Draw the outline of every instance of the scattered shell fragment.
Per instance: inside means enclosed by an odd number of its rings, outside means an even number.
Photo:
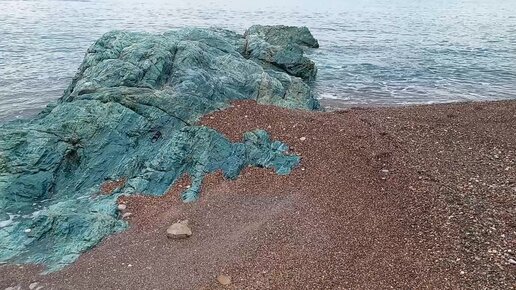
[[[29,287],[30,290],[39,290],[43,288],[43,286],[39,286],[39,282],[34,282],[30,284]]]

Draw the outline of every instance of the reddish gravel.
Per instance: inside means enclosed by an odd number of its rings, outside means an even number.
[[[278,176],[265,169],[249,168],[235,181],[225,181],[219,173],[211,175],[205,180],[201,201],[191,204],[181,204],[178,193],[189,183],[187,177],[161,198],[136,196],[124,200],[132,227],[126,232],[111,236],[64,271],[40,277],[36,267],[0,266],[0,286],[27,286],[36,280],[47,289],[263,289],[480,288],[513,289],[516,281],[516,266],[508,261],[516,257],[516,101],[393,108],[350,109],[328,113],[320,113],[289,110],[247,102],[234,103],[233,108],[204,117],[202,124],[218,129],[233,140],[240,140],[243,132],[259,128],[267,129],[273,137],[291,145],[291,152],[302,156],[302,163],[290,176]],[[181,219],[188,219],[194,235],[186,240],[171,240],[166,237],[166,227]],[[233,283],[228,286],[220,286],[215,278],[221,274],[229,275]]]

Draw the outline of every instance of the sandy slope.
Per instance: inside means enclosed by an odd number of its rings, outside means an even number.
[[[36,280],[47,289],[212,289],[221,288],[214,278],[220,274],[231,275],[233,282],[228,289],[265,289],[424,288],[487,288],[510,289],[516,279],[516,266],[509,263],[516,255],[516,102],[500,102],[389,108],[350,109],[329,113],[294,111],[247,102],[239,102],[230,109],[204,117],[202,123],[220,130],[234,140],[239,140],[243,132],[258,128],[267,129],[273,137],[291,145],[291,151],[302,156],[302,164],[290,176],[277,176],[264,169],[248,169],[235,181],[227,181],[217,174],[206,178],[201,201],[191,204],[182,204],[179,199],[179,184],[162,198],[133,197],[126,200],[132,226],[129,231],[110,237],[65,270],[51,275],[39,276],[36,267],[0,266],[0,286],[28,285]],[[179,219],[189,219],[194,234],[190,239],[178,241],[166,239],[166,227]],[[184,187],[189,183],[186,177],[180,184]]]

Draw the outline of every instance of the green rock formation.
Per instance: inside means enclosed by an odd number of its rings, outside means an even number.
[[[253,26],[243,36],[229,31],[213,29],[184,29],[157,35],[116,31],[107,33],[89,48],[77,74],[61,98],[32,120],[16,121],[0,126],[0,261],[46,264],[49,271],[57,270],[74,261],[81,253],[94,246],[109,234],[122,230],[128,225],[117,215],[116,200],[122,194],[140,194],[161,195],[185,173],[192,177],[192,186],[181,195],[185,203],[198,199],[202,181],[206,174],[221,170],[226,178],[236,178],[245,166],[273,168],[277,174],[288,174],[299,162],[299,157],[285,154],[289,147],[278,141],[271,141],[266,131],[258,130],[244,134],[242,142],[233,143],[216,131],[196,124],[204,114],[227,107],[232,100],[250,99],[262,103],[309,110],[319,109],[319,105],[307,83],[316,76],[315,64],[303,55],[303,49],[318,47],[317,42],[306,28]],[[103,192],[103,184],[117,184],[108,192]]]

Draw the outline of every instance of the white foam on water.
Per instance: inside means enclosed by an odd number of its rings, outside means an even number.
[[[350,100],[351,98],[331,93],[321,93],[317,96],[319,100],[320,99],[332,99],[346,101],[346,100]]]

